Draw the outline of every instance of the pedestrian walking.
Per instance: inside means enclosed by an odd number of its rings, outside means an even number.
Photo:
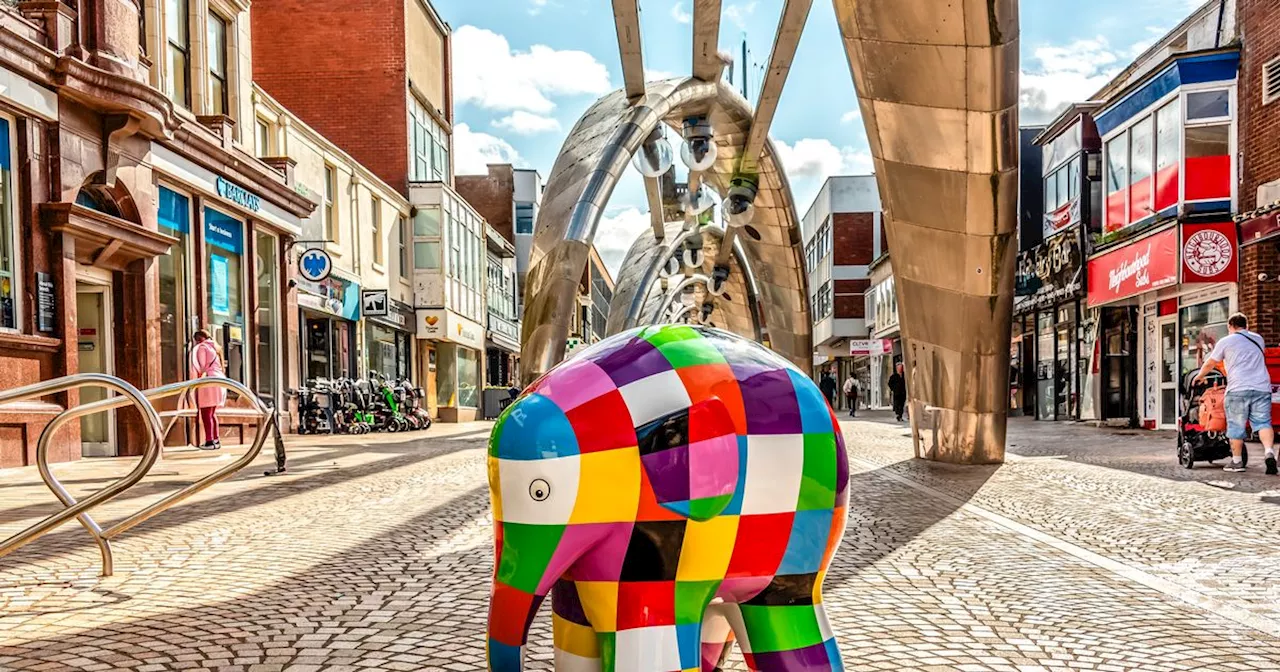
[[[205,442],[199,447],[203,450],[220,450],[220,435],[218,421],[216,415],[217,409],[226,403],[226,389],[220,386],[203,386],[195,391],[196,403],[205,438]],[[205,330],[197,330],[193,335],[193,346],[190,358],[190,377],[194,379],[225,377],[225,367],[222,355],[216,344]]]
[[[860,390],[858,382],[851,373],[843,385],[843,392],[849,405],[849,417],[856,417],[856,412]]]
[[[837,383],[829,371],[824,371],[823,375],[819,384],[819,388],[830,406],[834,409],[835,403],[835,397],[837,390]]]
[[[1227,434],[1231,444],[1232,460],[1223,470],[1231,472],[1245,472],[1242,457],[1247,423],[1257,432],[1265,450],[1266,475],[1277,475],[1277,466],[1271,408],[1271,382],[1265,359],[1265,340],[1258,334],[1248,330],[1248,318],[1239,312],[1228,319],[1229,335],[1217,342],[1195,379],[1198,384],[1221,363],[1226,370],[1227,382],[1224,407],[1227,419]]]
[[[901,422],[905,411],[907,395],[907,391],[904,373],[904,364],[898,363],[895,368],[895,373],[891,375],[888,385],[891,393],[893,410],[897,421]]]

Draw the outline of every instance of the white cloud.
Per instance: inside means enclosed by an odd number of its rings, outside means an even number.
[[[1035,49],[1029,63],[1034,65],[1022,71],[1020,98],[1023,120],[1029,122],[1048,121],[1069,104],[1086,101],[1119,73],[1125,64],[1117,51],[1113,50],[1105,38],[1098,37],[1093,39],[1081,39],[1064,46],[1043,46]]]
[[[758,4],[756,0],[752,0],[744,4],[730,4],[725,7],[723,11],[724,18],[732,22],[740,29],[746,30],[747,24],[747,20],[755,11]]]
[[[561,131],[561,126],[559,121],[552,117],[547,117],[516,109],[512,114],[492,122],[494,127],[507,130],[520,135],[531,135],[548,132]]]
[[[816,179],[822,181],[831,175],[850,174],[869,174],[872,170],[872,160],[869,152],[857,150],[850,146],[838,147],[826,139],[805,138],[797,141],[792,145],[775,140],[774,144],[784,168],[791,179],[804,178]]]
[[[651,226],[648,212],[634,206],[627,206],[611,212],[607,211],[601,218],[593,243],[612,276],[616,278],[627,252],[643,230]]]
[[[455,126],[453,135],[454,147],[454,169],[456,174],[486,174],[488,163],[510,163],[518,166],[522,165],[523,161],[514,147],[504,140],[496,136],[481,132],[472,131],[468,124],[462,123]]]
[[[853,109],[843,114],[841,118],[841,122],[846,124],[851,123],[861,118],[861,113],[859,109]]]
[[[683,24],[688,24],[692,22],[692,17],[690,13],[684,9],[684,2],[677,2],[671,9],[670,13],[672,18],[677,22]]]
[[[482,108],[508,111],[519,110],[545,115],[556,109],[552,97],[588,94],[601,95],[612,90],[607,69],[589,53],[572,50],[557,50],[545,45],[534,45],[527,52],[513,51],[505,36],[466,24],[453,33],[453,53],[455,93],[459,102],[472,103]]]
[[[535,16],[541,13],[549,4],[549,0],[530,0],[530,6],[528,9],[528,13]]]

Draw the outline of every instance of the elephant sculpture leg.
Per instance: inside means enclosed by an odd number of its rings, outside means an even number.
[[[599,672],[601,668],[598,636],[586,617],[574,581],[561,578],[552,589],[553,635],[556,670],[560,672]]]

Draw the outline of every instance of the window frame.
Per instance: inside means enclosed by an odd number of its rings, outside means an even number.
[[[332,164],[325,162],[324,167],[324,192],[322,196],[323,222],[324,234],[327,241],[335,244],[339,243],[337,220],[338,216],[336,205],[337,189],[337,168]]]
[[[370,227],[373,239],[373,257],[372,262],[375,267],[385,267],[384,234],[382,224],[382,202],[380,198],[371,195],[371,214]]]
[[[165,17],[165,54],[166,94],[169,99],[189,110],[192,108],[192,74],[191,51],[191,13],[190,0],[164,0],[163,6]],[[175,82],[172,53],[175,50],[183,55],[184,71],[184,79],[183,100],[176,100]],[[169,29],[175,25],[181,27],[182,43],[176,43]],[[171,21],[170,12],[177,12],[179,4],[184,13],[176,22]]]
[[[1211,83],[1202,87],[1197,87],[1193,85],[1187,85],[1181,92],[1181,116],[1184,127],[1215,125],[1232,122],[1236,115],[1236,102],[1233,93],[1233,87],[1224,86],[1220,83]],[[1210,93],[1226,93],[1227,114],[1210,117],[1191,118],[1189,102],[1190,97],[1197,94],[1207,94]]]
[[[18,201],[20,197],[20,177],[16,169],[18,160],[17,147],[18,129],[17,118],[5,112],[0,112],[0,117],[10,126],[8,154],[10,169],[8,183],[9,193],[0,195],[7,199],[7,206],[10,222],[7,241],[11,256],[9,274],[12,287],[14,327],[0,326],[0,333],[24,333],[23,291],[24,287],[22,267],[22,237],[19,233],[20,225],[20,213]],[[34,322],[31,326],[32,333],[37,333]]]
[[[214,10],[209,9],[206,22],[206,54],[207,58],[206,69],[208,76],[206,87],[208,98],[206,105],[209,113],[231,117],[231,103],[230,88],[231,84],[230,67],[230,33],[232,22]],[[221,54],[220,73],[216,70],[212,50],[216,41],[213,34],[213,26],[221,26]],[[221,83],[221,96],[215,96],[213,89],[214,81]],[[215,103],[221,106],[221,112],[216,108]]]
[[[412,270],[412,263],[408,255],[412,243],[409,239],[408,218],[402,213],[397,213],[397,238],[398,244],[397,255],[399,267],[399,278],[406,280],[410,278]]]

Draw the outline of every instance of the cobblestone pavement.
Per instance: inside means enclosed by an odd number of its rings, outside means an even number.
[[[1010,431],[1011,459],[1002,467],[959,468],[913,461],[906,429],[876,416],[845,424],[853,480],[848,533],[825,584],[828,608],[850,670],[1280,670],[1280,593],[1267,574],[1280,566],[1280,478],[1176,467],[1170,438],[1016,420]],[[0,560],[0,670],[475,670],[483,668],[483,638],[491,549],[483,459],[487,425],[437,426],[425,434],[291,440],[289,474],[263,478],[269,459],[123,535],[116,544],[116,576],[99,579],[97,551],[81,529],[69,525]],[[117,519],[229,460],[228,456],[186,453],[167,457],[131,496],[103,508],[99,522]],[[0,470],[0,538],[57,509],[32,470]],[[60,465],[56,470],[82,496],[129,466],[121,460]],[[550,669],[550,627],[544,614],[535,624],[530,669]]]

